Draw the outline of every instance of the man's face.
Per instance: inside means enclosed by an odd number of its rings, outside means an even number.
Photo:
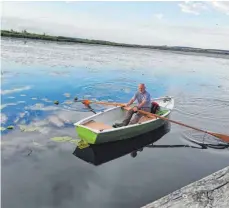
[[[141,84],[138,86],[138,88],[140,93],[143,93],[145,90],[145,86]]]

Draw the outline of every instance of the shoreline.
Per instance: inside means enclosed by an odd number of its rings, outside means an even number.
[[[218,55],[229,56],[229,50],[205,49],[188,47],[168,46],[154,46],[148,45],[126,44],[107,41],[97,40],[91,40],[87,39],[75,38],[60,36],[52,36],[44,34],[42,36],[41,34],[29,33],[25,31],[23,32],[10,31],[6,30],[1,30],[1,37],[5,37],[18,39],[35,40],[58,42],[71,43],[78,44],[99,45],[104,46],[123,47],[128,48],[141,49],[145,49],[158,50],[171,52],[186,53],[206,54],[207,55]]]

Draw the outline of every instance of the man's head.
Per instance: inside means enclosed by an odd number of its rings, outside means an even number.
[[[144,84],[140,83],[142,84],[139,84],[138,89],[140,93],[141,93],[145,92],[145,88],[146,88]]]

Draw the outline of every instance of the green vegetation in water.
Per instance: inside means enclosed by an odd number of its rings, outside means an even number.
[[[161,46],[143,45],[131,44],[118,43],[114,42],[99,40],[93,40],[78,38],[67,37],[61,36],[51,36],[44,33],[42,34],[31,33],[24,30],[22,32],[18,32],[11,29],[10,31],[8,30],[1,30],[1,36],[4,37],[20,38],[33,39],[50,41],[65,42],[77,43],[92,44],[104,45],[113,46],[123,47],[140,48],[156,49],[161,50],[178,51],[187,52],[204,53],[222,55],[229,55],[229,51],[227,50],[207,49],[196,48],[179,46],[169,46],[165,45]]]
[[[3,127],[0,127],[1,131],[3,131],[7,129]]]
[[[31,132],[38,131],[42,128],[39,127],[36,127],[23,125],[19,125],[20,130],[24,132]]]
[[[82,140],[72,139],[73,138],[68,136],[65,136],[61,137],[55,137],[51,138],[52,141],[59,142],[69,142],[75,144],[79,149],[83,149],[89,147],[89,144],[86,142]]]
[[[77,145],[79,141],[80,140],[75,139],[71,139],[73,138],[68,136],[65,136],[61,137],[55,137],[51,138],[52,141],[59,142],[68,142],[73,143]]]

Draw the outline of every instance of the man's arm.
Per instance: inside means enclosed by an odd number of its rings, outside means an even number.
[[[136,93],[127,104],[126,106],[128,107],[129,106],[132,104],[133,104],[133,103],[136,99],[137,93]]]
[[[144,104],[148,101],[149,102],[150,102],[150,98],[151,99],[149,94],[147,94],[144,98],[142,102],[137,106],[139,110]]]
[[[137,106],[138,108],[139,109],[148,101],[145,99]]]
[[[136,100],[132,98],[127,104],[126,106],[128,107],[129,106],[132,104],[134,104],[132,103]]]

